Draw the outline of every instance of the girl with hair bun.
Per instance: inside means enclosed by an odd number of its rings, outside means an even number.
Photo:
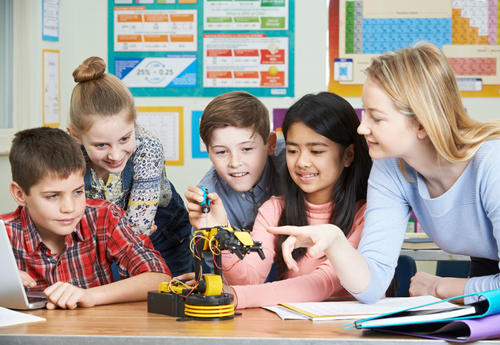
[[[295,247],[310,247],[311,253],[325,252],[335,268],[343,286],[362,302],[374,302],[382,296],[392,277],[396,266],[409,216],[413,211],[429,237],[446,252],[471,256],[469,278],[440,277],[420,271],[412,278],[409,291],[410,295],[431,295],[446,298],[500,288],[499,258],[500,254],[500,121],[481,122],[471,119],[463,106],[453,71],[446,56],[435,45],[420,42],[416,46],[382,55],[373,59],[367,70],[368,76],[363,88],[364,117],[357,131],[368,141],[370,155],[374,162],[368,182],[367,205],[363,234],[357,251],[347,243],[343,234],[330,226],[299,228],[286,227],[270,229],[272,233],[290,234],[283,251],[288,264],[294,264],[288,252]],[[466,297],[465,302],[471,302],[474,297]]]
[[[188,215],[181,198],[170,181],[166,178],[163,149],[159,140],[136,123],[137,114],[133,98],[129,90],[118,78],[105,72],[106,66],[104,60],[98,57],[89,57],[72,72],[76,84],[72,92],[70,106],[70,123],[67,130],[80,144],[86,160],[85,188],[87,198],[101,198],[117,204],[125,210],[128,221],[137,234],[149,235],[156,250],[160,251],[174,276],[180,274],[192,271],[192,257],[189,247],[191,231]]]

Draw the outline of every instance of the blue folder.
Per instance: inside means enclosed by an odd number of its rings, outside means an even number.
[[[453,297],[444,300],[406,309],[377,316],[363,319],[344,325],[345,328],[372,329],[383,327],[387,327],[422,324],[426,323],[468,319],[479,318],[491,315],[500,314],[500,289],[486,291]],[[409,311],[414,311],[434,304],[439,310],[439,303],[455,300],[468,297],[473,297],[477,296],[478,302],[464,305],[476,305],[476,312],[460,317],[434,319],[430,320],[409,321],[393,322],[383,323],[383,318],[395,318],[401,315],[405,315]],[[364,325],[365,322],[371,320],[380,320],[382,323],[378,325]],[[448,307],[442,310],[443,312],[450,309]]]

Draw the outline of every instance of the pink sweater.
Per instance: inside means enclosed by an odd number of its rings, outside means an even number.
[[[237,309],[273,305],[288,302],[307,302],[322,301],[333,295],[338,296],[343,296],[349,293],[342,287],[328,259],[322,253],[319,257],[312,258],[305,256],[298,262],[299,272],[288,271],[284,280],[267,283],[264,283],[276,258],[276,236],[266,231],[267,227],[277,225],[284,205],[283,197],[272,197],[263,204],[259,210],[253,227],[252,238],[261,242],[266,258],[262,261],[256,252],[247,255],[240,261],[234,254],[224,253],[222,257],[224,274],[237,296]],[[332,203],[316,205],[306,202],[308,220],[310,225],[328,223],[332,209]],[[364,220],[363,216],[365,209],[365,203],[356,213],[353,225],[348,236],[349,241],[356,249],[360,241]]]

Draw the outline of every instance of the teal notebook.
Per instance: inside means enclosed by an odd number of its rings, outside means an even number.
[[[362,329],[369,328],[388,327],[406,325],[412,325],[426,323],[468,319],[477,318],[500,313],[500,289],[496,289],[483,292],[459,296],[406,309],[373,317],[362,319],[346,325],[343,327],[350,328],[357,328]],[[471,296],[478,296],[478,301],[473,303],[452,307],[442,308],[439,304],[446,301],[450,301]]]

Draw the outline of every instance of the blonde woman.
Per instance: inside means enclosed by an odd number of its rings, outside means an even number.
[[[290,254],[294,247],[309,247],[310,256],[322,251],[327,254],[343,286],[362,302],[373,303],[382,296],[393,276],[410,212],[413,210],[431,239],[447,252],[472,256],[470,278],[444,278],[420,272],[411,279],[410,295],[432,295],[442,298],[492,289],[500,288],[500,277],[498,264],[500,243],[500,169],[500,122],[476,122],[468,116],[462,103],[454,75],[445,55],[436,47],[430,44],[419,45],[375,58],[367,70],[368,76],[363,88],[364,117],[358,129],[368,142],[370,155],[374,163],[369,179],[365,225],[358,251],[349,245],[341,231],[333,225],[269,228],[269,232],[293,235],[283,245],[283,256],[289,267],[293,269],[297,265]]]

